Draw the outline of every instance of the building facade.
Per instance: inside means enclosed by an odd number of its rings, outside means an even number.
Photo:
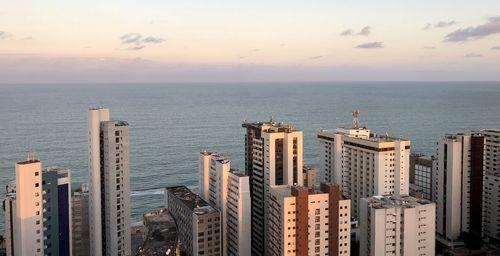
[[[285,255],[350,255],[350,200],[343,200],[341,197],[339,186],[326,183],[322,183],[320,191],[303,187],[285,185],[279,186],[272,186],[271,190],[268,231],[269,235],[269,242],[268,255],[274,256]]]
[[[177,225],[180,244],[181,252],[189,256],[204,255],[211,256],[222,255],[221,226],[221,213],[200,197],[184,186],[177,186],[175,187],[167,187],[165,190],[165,199],[166,207],[174,219]]]
[[[479,132],[484,136],[484,174],[483,209],[482,207],[483,215],[482,224],[483,236],[491,243],[498,243],[500,240],[500,203],[499,205],[500,197],[500,130],[496,129],[486,129]]]
[[[16,180],[9,182],[6,186],[5,196],[3,202],[4,224],[4,237],[6,253],[7,256],[13,256],[15,251],[14,242],[15,235],[14,232],[15,228],[16,208]]]
[[[226,220],[227,226],[226,230],[227,234],[226,236],[227,242],[227,255],[234,256],[251,256],[251,201],[250,192],[249,177],[240,173],[236,170],[232,169],[229,174],[228,183],[228,194]]]
[[[459,241],[459,237],[462,232],[476,232],[481,233],[481,228],[482,210],[482,193],[484,136],[475,134],[450,134],[438,141],[435,190],[435,201],[437,205],[436,218],[436,231],[438,240],[448,246],[457,246],[463,244]]]
[[[435,204],[425,199],[418,199],[408,196],[375,196],[361,199],[360,214],[360,229],[362,230],[360,240],[360,255],[383,256],[387,255],[424,256],[428,255],[431,256],[435,255]]]
[[[27,161],[16,163],[16,180],[9,183],[6,187],[6,196],[3,203],[5,226],[5,237],[6,251],[8,256],[19,255],[71,255],[71,203],[69,199],[71,188],[70,170],[56,167],[43,169],[40,161],[29,157]]]
[[[319,166],[320,176],[323,181],[330,182],[341,185],[342,194],[346,197],[352,199],[352,216],[358,218],[359,199],[376,195],[409,194],[409,171],[410,141],[398,138],[392,138],[388,136],[379,136],[375,134],[371,134],[367,128],[353,127],[355,128],[339,128],[333,131],[327,130],[320,130],[317,135],[320,146],[320,161]]]
[[[15,210],[16,216],[13,220],[13,239],[14,249],[11,255],[20,256],[44,255],[43,212],[42,167],[41,161],[29,159],[27,161],[16,163],[16,208]]]
[[[251,170],[246,170],[250,177],[251,184],[252,218],[252,255],[263,255],[267,246],[266,222],[270,187],[278,185],[297,185],[302,186],[303,182],[303,151],[303,136],[302,131],[296,130],[292,124],[277,123],[272,120],[269,122],[261,122],[249,123],[245,122],[242,126],[247,129],[245,140],[246,169],[251,167]]]
[[[315,188],[316,184],[317,174],[316,168],[312,166],[304,166],[303,169],[303,186],[311,189]]]
[[[414,154],[410,154],[410,163],[409,176],[410,188],[409,195],[418,198],[428,199],[426,200],[434,201],[435,177],[435,166],[438,160],[433,157],[426,156]]]
[[[250,212],[250,207],[251,201],[250,194],[249,177],[241,174],[236,169],[231,169],[229,160],[214,152],[202,151],[199,157],[199,166],[200,196],[221,212],[222,222],[222,255],[250,255],[250,243],[249,239],[251,235],[250,225],[249,221],[251,217]]]
[[[130,219],[129,148],[129,136],[128,123],[121,121],[109,121],[109,110],[104,108],[92,108],[88,112],[89,172],[89,212],[90,234],[90,256],[119,255],[131,255]]]
[[[70,172],[68,169],[56,167],[42,169],[43,210],[44,242],[44,255],[50,255],[54,256],[61,255],[72,255],[72,239],[71,204],[71,177]]]
[[[84,184],[74,192],[71,199],[72,205],[72,232],[73,256],[85,256],[90,255],[90,248],[89,225],[89,199],[88,184]]]

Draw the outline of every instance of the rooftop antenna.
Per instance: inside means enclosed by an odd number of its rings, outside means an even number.
[[[36,159],[35,154],[31,147],[29,147],[29,149],[27,151],[27,161],[32,161]]]
[[[353,117],[353,124],[355,129],[358,129],[359,127],[359,118],[360,110],[358,109],[353,109],[352,113]]]

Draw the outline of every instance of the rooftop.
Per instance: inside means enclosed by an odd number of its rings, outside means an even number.
[[[239,177],[245,177],[248,175],[244,175],[246,174],[240,172],[238,169],[232,168],[230,169],[230,173],[231,173]]]
[[[189,208],[198,215],[208,214],[209,213],[216,212],[218,211],[211,206],[198,195],[194,193],[188,188],[184,186],[175,186],[171,187],[167,187],[166,190],[180,200],[183,204]]]
[[[107,109],[107,108],[100,106],[96,107],[91,107],[87,110],[96,110]]]
[[[269,132],[290,132],[297,131],[292,123],[276,122],[271,118],[269,122],[256,122],[250,123],[246,121],[243,122],[242,127],[246,128],[261,129],[267,130]]]
[[[174,220],[166,208],[158,211],[147,212],[143,214],[143,222],[147,230],[147,235],[143,245],[138,254],[142,256],[151,255],[176,255],[176,253],[178,242],[178,234],[176,225]]]
[[[374,196],[370,198],[366,198],[369,206],[376,209],[389,208],[401,207],[406,208],[413,208],[420,205],[424,205],[431,204],[432,202],[424,199],[420,199],[405,195],[399,196],[394,195],[390,196]]]
[[[29,160],[22,161],[17,163],[17,164],[22,165],[30,164],[35,163],[40,163],[40,160],[34,159],[27,159]]]
[[[218,152],[213,152],[205,150],[199,153],[205,156],[211,156],[212,158],[212,160],[222,163],[223,164],[231,162],[222,155],[217,153]]]

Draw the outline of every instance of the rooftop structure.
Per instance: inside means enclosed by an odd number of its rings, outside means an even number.
[[[406,208],[414,208],[420,205],[432,204],[434,203],[430,201],[425,199],[420,199],[405,195],[400,196],[396,195],[391,196],[375,196],[366,199],[369,206],[376,209],[389,208],[399,207]]]
[[[191,191],[191,190],[184,186],[175,186],[171,187],[166,187],[167,191],[168,191],[174,195],[186,206],[191,210],[195,212],[195,214],[203,214],[207,213],[216,212],[216,210],[204,200],[199,196]]]
[[[174,220],[166,208],[157,211],[147,212],[143,213],[143,223],[146,229],[145,237],[143,246],[139,249],[138,256],[143,256],[164,255],[169,256],[180,255],[179,248],[179,244],[177,228]]]

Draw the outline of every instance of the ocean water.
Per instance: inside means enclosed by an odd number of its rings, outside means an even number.
[[[464,132],[474,129],[500,127],[500,83],[466,82],[432,82],[426,83],[402,82],[378,83],[313,83],[247,84],[243,83],[227,84],[66,84],[0,85],[0,193],[3,198],[5,184],[14,178],[15,162],[25,159],[27,150],[31,148],[42,162],[43,166],[59,166],[71,168],[73,187],[87,180],[87,163],[86,110],[93,106],[105,106],[110,108],[112,118],[128,121],[130,126],[131,202],[133,222],[140,220],[143,211],[163,207],[163,188],[172,185],[185,185],[196,190],[198,153],[205,149],[216,151],[230,158],[232,167],[243,168],[244,158],[244,129],[240,127],[243,120],[256,121],[266,121],[272,115],[276,121],[293,122],[296,128],[304,131],[304,158],[306,164],[316,164],[318,148],[314,133],[320,128],[332,128],[352,124],[351,109],[361,108],[360,123],[375,132],[411,139],[412,152],[434,154],[436,140],[447,133]],[[0,224],[3,229],[3,212]]]

